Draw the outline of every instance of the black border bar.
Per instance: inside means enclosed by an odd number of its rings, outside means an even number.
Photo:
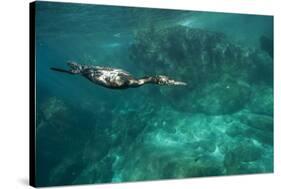
[[[29,123],[30,121],[29,130],[29,184],[34,187],[36,186],[35,182],[36,178],[35,167],[35,118],[35,2],[31,2],[29,5],[29,94]]]

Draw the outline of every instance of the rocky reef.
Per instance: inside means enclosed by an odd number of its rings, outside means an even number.
[[[160,91],[174,106],[188,112],[200,112],[214,115],[219,114],[233,113],[244,107],[248,103],[252,93],[251,86],[263,84],[272,86],[273,74],[273,62],[271,57],[266,52],[261,49],[246,47],[242,46],[231,41],[222,33],[213,32],[180,26],[170,27],[158,30],[151,28],[138,33],[135,40],[130,49],[130,56],[132,61],[142,70],[147,74],[156,73],[167,73],[167,74],[187,82],[189,86],[188,88],[175,90],[170,88],[161,88]]]

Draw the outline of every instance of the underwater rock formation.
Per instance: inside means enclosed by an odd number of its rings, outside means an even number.
[[[273,132],[273,118],[270,116],[263,115],[257,114],[248,113],[246,114],[242,114],[239,116],[240,122],[249,126],[257,129],[266,131]]]
[[[250,88],[248,84],[244,82],[235,80],[229,80],[225,81],[221,81],[217,83],[212,84],[208,84],[202,89],[194,91],[195,95],[193,95],[193,99],[189,99],[195,104],[196,111],[200,111],[200,112],[212,115],[221,114],[226,114],[233,113],[242,109],[249,100],[250,92]]]
[[[37,108],[37,125],[36,129],[38,130],[48,125],[53,125],[52,120],[56,120],[58,118],[65,116],[67,112],[68,111],[66,106],[63,101],[55,97],[51,97],[41,106]]]
[[[201,114],[193,114],[187,115],[183,113],[173,111],[168,107],[162,107],[153,118],[148,121],[149,117],[146,118],[146,126],[136,139],[131,138],[124,147],[115,147],[108,156],[114,154],[115,158],[113,165],[113,181],[116,182],[130,180],[130,181],[147,180],[161,178],[180,178],[202,176],[227,175],[227,174],[265,172],[272,170],[270,163],[266,166],[260,162],[265,161],[270,162],[272,144],[263,145],[264,141],[260,139],[260,132],[255,133],[256,128],[252,128],[252,123],[241,123],[239,116],[222,115],[220,116],[208,116]],[[239,113],[239,115],[248,113],[244,111]],[[271,136],[271,133],[266,136]]]
[[[266,115],[273,116],[273,104],[274,106],[273,97],[273,89],[270,87],[263,85],[261,86],[255,87],[250,99],[251,99],[249,105],[249,109],[253,112],[258,114],[262,114]]]
[[[58,114],[62,114],[66,112],[67,109],[63,101],[55,97],[52,97],[43,105],[42,110],[45,118],[48,119],[54,119],[54,116],[58,116]]]
[[[231,147],[227,153],[226,154],[224,160],[224,164],[226,168],[227,174],[232,174],[238,171],[242,173],[240,174],[247,173],[251,173],[251,171],[255,172],[258,171],[254,169],[254,170],[248,171],[251,169],[244,169],[245,166],[260,159],[262,155],[262,151],[259,146],[260,145],[256,145],[253,141],[245,139],[243,139],[243,140]],[[264,171],[260,170],[258,170],[262,172]]]
[[[165,28],[158,31],[154,30],[140,31],[130,49],[130,57],[137,65],[147,72],[152,70],[157,72],[168,73],[180,77],[189,81],[191,85],[198,85],[205,81],[215,80],[219,79],[222,74],[241,75],[253,66],[249,60],[251,49],[244,48],[231,42],[221,33],[211,32],[204,30],[191,28],[180,26]]]
[[[244,108],[249,102],[252,92],[250,85],[246,82],[242,80],[236,79],[229,76],[224,76],[221,80],[214,82],[207,82],[203,83],[199,86],[192,88],[180,88],[176,89],[166,88],[160,89],[161,94],[169,101],[172,106],[178,110],[193,113],[203,113],[211,115],[216,115],[234,113]],[[262,107],[263,102],[259,102]]]
[[[176,78],[187,82],[189,87],[175,89],[163,88],[159,89],[164,97],[176,108],[182,111],[212,114],[214,115],[232,113],[241,109],[248,102],[251,92],[249,86],[258,80],[268,82],[268,75],[273,72],[272,59],[265,53],[256,49],[242,46],[231,41],[223,34],[199,29],[190,28],[182,26],[176,26],[155,30],[149,29],[141,31],[137,34],[136,38],[130,49],[130,59],[147,74],[152,71],[158,73],[167,73]]]

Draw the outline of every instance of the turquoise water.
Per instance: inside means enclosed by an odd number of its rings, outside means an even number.
[[[36,9],[36,185],[41,186],[120,182],[214,176],[273,172],[273,17],[265,16],[167,10],[57,3],[37,2]],[[126,70],[138,77],[154,75],[166,75],[178,80],[187,82],[188,86],[171,86],[145,85],[141,87],[123,90],[114,90],[95,85],[81,76],[53,72],[50,67],[66,68],[66,61],[75,61],[79,63],[115,67]]]

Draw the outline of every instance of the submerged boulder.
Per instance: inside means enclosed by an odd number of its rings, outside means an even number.
[[[243,108],[244,106],[248,101],[250,94],[250,90],[248,84],[247,84],[243,82],[231,80],[227,80],[227,81],[220,82],[212,84],[209,84],[201,90],[200,89],[200,93],[196,99],[194,99],[197,104],[197,109],[201,112],[203,112],[207,114],[226,114],[233,113]]]
[[[55,97],[51,97],[40,107],[45,119],[48,120],[54,119],[54,117],[58,116],[65,113],[67,110],[67,108],[65,104],[62,100]]]
[[[227,174],[235,174],[240,172],[247,173],[251,173],[256,171],[256,167],[254,168],[255,170],[247,169],[247,172],[241,170],[243,166],[250,164],[253,162],[257,161],[261,158],[262,158],[263,149],[259,146],[257,145],[251,140],[244,139],[244,140],[235,143],[235,145],[230,147],[229,148],[225,155],[224,161],[224,165],[226,168]]]
[[[183,26],[174,26],[172,27],[162,28],[158,30],[154,29],[145,29],[137,33],[134,41],[129,49],[131,60],[142,70],[143,74],[165,74],[179,80],[187,82],[188,87],[161,87],[159,94],[175,108],[182,111],[211,114],[213,115],[222,114],[233,113],[242,109],[248,103],[250,96],[250,85],[257,82],[263,82],[270,83],[272,70],[272,59],[266,52],[252,48],[242,46],[228,39],[223,33],[213,32],[202,29],[191,28]],[[267,70],[267,75],[260,76],[262,70]]]
[[[268,132],[273,132],[273,117],[264,115],[248,113],[249,114],[241,114],[239,117],[240,122],[249,126],[250,127],[254,128]]]
[[[181,26],[173,26],[175,27],[164,28],[158,30],[152,29],[143,30],[137,33],[136,37],[129,50],[131,60],[138,66],[147,73],[166,73],[172,76],[176,76],[186,80],[192,85],[198,85],[198,83],[213,80],[217,80],[223,74],[227,73],[236,78],[239,77],[246,79],[250,79],[248,73],[255,70],[255,63],[251,60],[253,59],[252,54],[256,55],[256,54],[261,53],[249,48],[238,45],[230,41],[223,33],[213,32],[201,29],[198,29]]]
[[[254,113],[267,115],[269,116],[273,116],[273,107],[274,101],[273,94],[273,90],[271,87],[263,86],[258,86],[260,87],[255,87],[252,94],[250,104],[249,102],[249,107],[250,111]]]
[[[240,80],[235,80],[230,77],[226,77],[221,80],[222,81],[207,83],[201,86],[190,91],[188,89],[180,89],[182,88],[174,89],[164,89],[166,88],[160,89],[163,96],[167,98],[174,107],[183,111],[194,112],[194,113],[198,112],[203,113],[210,115],[216,115],[233,113],[238,111],[243,108],[248,103],[250,96],[251,92],[250,87],[247,83]],[[180,90],[185,90],[181,92]]]

